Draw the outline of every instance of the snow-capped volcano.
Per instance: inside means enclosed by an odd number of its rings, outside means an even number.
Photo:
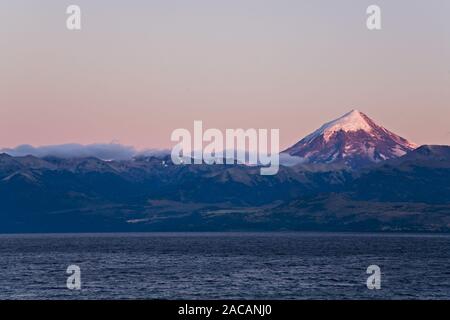
[[[303,158],[310,163],[341,163],[347,166],[354,168],[381,161],[402,156],[408,152],[415,149],[416,145],[378,125],[365,114],[357,110],[352,111],[335,120],[327,123],[314,132],[307,136],[295,145],[284,151],[290,155]]]

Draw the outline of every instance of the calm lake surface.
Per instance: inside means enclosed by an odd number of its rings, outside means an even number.
[[[80,234],[36,235],[0,235],[0,299],[450,299],[450,235],[341,234],[321,233],[147,233],[143,234]],[[78,265],[81,269],[82,289],[77,292],[66,288],[66,270],[69,265]],[[368,290],[366,284],[367,277],[366,270],[369,265],[379,265],[382,271],[381,290]]]

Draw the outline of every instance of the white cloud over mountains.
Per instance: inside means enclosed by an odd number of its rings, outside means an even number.
[[[0,149],[0,153],[6,153],[12,156],[25,156],[30,155],[38,157],[45,157],[50,156],[64,158],[95,157],[104,160],[127,160],[137,156],[144,155],[148,156],[168,153],[168,151],[162,150],[151,150],[137,151],[134,147],[113,143],[103,144],[102,143],[85,145],[77,144],[67,144],[44,146],[35,147],[30,145],[20,145],[14,148],[8,148]]]
[[[17,157],[30,155],[41,158],[44,157],[73,158],[94,157],[104,160],[128,160],[140,156],[161,156],[170,155],[171,150],[162,150],[154,149],[138,150],[132,146],[128,146],[116,143],[98,143],[96,144],[83,145],[81,144],[68,144],[41,146],[36,147],[31,145],[24,144],[13,148],[6,148],[0,149],[0,153],[5,153]],[[304,158],[294,156],[284,153],[280,153],[280,164],[286,166],[292,166],[306,162]]]

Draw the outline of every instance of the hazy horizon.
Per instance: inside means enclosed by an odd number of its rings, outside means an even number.
[[[358,109],[389,130],[417,144],[450,144],[450,22],[448,18],[450,3],[445,0],[421,1],[372,1],[348,0],[337,2],[329,1],[257,0],[217,2],[203,0],[173,1],[75,1],[82,9],[82,30],[74,32],[65,29],[66,9],[73,2],[50,0],[35,2],[20,0],[0,5],[0,18],[4,27],[0,29],[0,148],[13,148],[19,145],[47,146],[71,143],[88,144],[115,142],[138,149],[166,149],[171,147],[170,134],[176,128],[192,128],[194,120],[202,120],[206,128],[280,128],[280,150],[287,148],[325,123],[341,116],[352,109]],[[382,31],[368,31],[365,25],[367,7],[375,3],[382,8]]]

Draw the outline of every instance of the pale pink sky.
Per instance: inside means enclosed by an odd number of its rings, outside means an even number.
[[[115,141],[140,148],[166,148],[171,146],[170,135],[175,128],[192,128],[194,120],[203,120],[205,128],[279,128],[282,148],[289,146],[325,122],[357,108],[385,127],[419,144],[450,144],[450,6],[448,0],[418,1],[375,1],[382,7],[383,29],[374,33],[365,28],[365,9],[374,1],[350,0],[337,1],[251,0],[208,1],[204,0],[104,1],[75,0],[82,10],[82,32],[71,32],[65,29],[65,8],[74,1],[28,1],[18,0],[0,2],[0,148],[22,144],[45,145],[75,142],[85,144]]]

